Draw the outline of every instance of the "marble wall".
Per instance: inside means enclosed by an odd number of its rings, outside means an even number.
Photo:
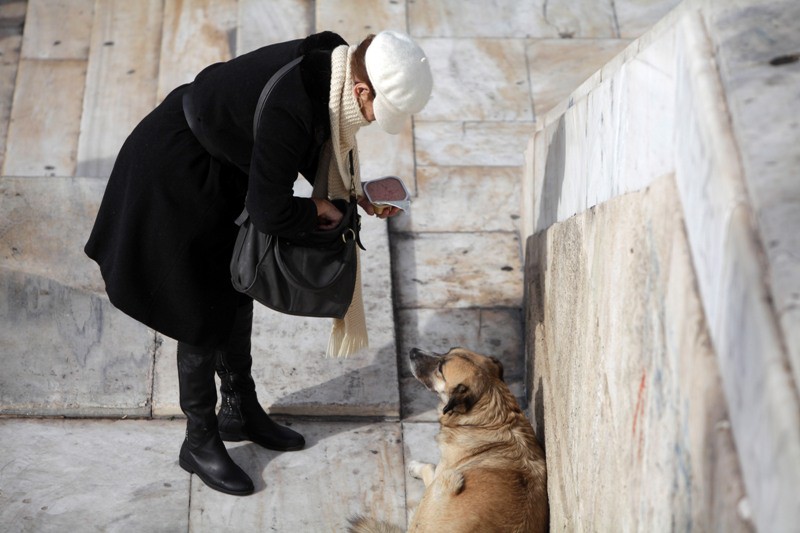
[[[572,474],[571,482],[551,485],[555,515],[574,523],[592,514],[586,504],[557,495],[559,490],[600,479],[591,472],[571,472],[570,462],[578,454],[605,454],[628,449],[631,436],[619,433],[619,412],[630,414],[644,444],[663,438],[679,446],[685,434],[664,432],[641,417],[665,398],[680,397],[690,410],[684,425],[702,424],[703,406],[726,406],[747,496],[737,507],[762,531],[787,531],[800,523],[800,500],[794,488],[800,478],[800,406],[798,400],[797,297],[800,274],[796,252],[799,187],[795,174],[799,151],[791,133],[797,129],[796,115],[784,112],[798,104],[796,59],[786,51],[800,47],[792,22],[800,13],[797,2],[761,0],[688,0],[541,118],[526,153],[526,175],[523,185],[523,233],[528,239],[528,249],[547,249],[547,261],[527,256],[529,280],[541,277],[546,288],[527,296],[533,400],[541,394],[545,428],[579,425],[589,438],[567,437],[549,446],[548,454],[556,479]],[[578,230],[612,202],[653,189],[666,176],[674,176],[676,193],[670,198],[680,213],[690,256],[689,280],[683,289],[654,283],[668,266],[653,252],[639,264],[603,248]],[[578,392],[585,395],[583,365],[596,361],[610,391],[617,391],[612,377],[647,354],[675,351],[675,364],[658,367],[658,375],[632,372],[625,377],[633,412],[603,399],[601,387],[595,394],[601,406],[609,402],[608,410],[573,400]],[[704,347],[677,343],[676,328],[685,328],[694,315],[668,312],[673,302],[697,298],[710,345]],[[709,378],[718,369],[721,387],[690,389],[684,372],[695,368],[685,353],[701,357],[708,349],[714,354],[713,363],[701,370]],[[611,262],[626,273],[609,284],[614,290],[605,295],[580,276],[597,268],[595,261]],[[571,312],[588,313],[599,304],[627,319],[617,327],[603,328],[604,314],[564,325]],[[616,216],[616,231],[623,236],[642,223],[648,232],[662,223],[621,210]],[[604,502],[632,520],[642,519],[641,503],[622,498]],[[685,466],[675,458],[650,466],[661,474],[649,477],[654,486]],[[574,303],[550,286],[577,287],[586,286],[588,303]],[[653,299],[644,306],[618,299],[632,290]],[[695,508],[681,515],[699,520],[704,512]],[[638,240],[630,236],[630,255],[646,253],[633,245]],[[554,421],[547,418],[572,405],[573,409]],[[533,319],[537,306],[544,309],[540,323]],[[595,255],[580,256],[590,246]]]

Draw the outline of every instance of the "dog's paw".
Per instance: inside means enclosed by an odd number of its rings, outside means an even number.
[[[411,460],[408,465],[408,471],[412,477],[419,479],[423,479],[427,469],[428,470],[433,471],[434,467],[432,464],[420,462],[415,460]]]
[[[458,495],[464,490],[465,480],[463,474],[460,472],[449,472],[441,476],[441,489],[453,495]]]

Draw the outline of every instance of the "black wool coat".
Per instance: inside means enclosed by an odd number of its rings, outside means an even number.
[[[177,88],[136,126],[121,148],[111,174],[85,253],[99,264],[111,303],[130,316],[173,339],[201,346],[218,346],[230,336],[235,308],[250,299],[232,289],[229,264],[238,229],[234,222],[247,199],[247,208],[256,227],[263,232],[286,236],[315,229],[317,212],[311,199],[293,197],[293,185],[299,173],[313,183],[322,145],[330,138],[328,109],[331,49],[346,43],[339,35],[327,31],[304,39],[270,45],[234,59],[207,67],[190,83]],[[265,105],[255,140],[253,136],[253,115],[263,86],[278,69],[303,54],[302,62],[276,85]],[[187,93],[194,119],[204,144],[190,131],[181,101]]]

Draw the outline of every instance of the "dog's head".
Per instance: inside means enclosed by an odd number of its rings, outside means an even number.
[[[413,376],[430,390],[438,394],[444,405],[442,415],[468,413],[490,387],[503,380],[503,365],[497,358],[484,356],[462,348],[454,348],[445,354],[428,353],[415,348],[410,351],[409,357]]]

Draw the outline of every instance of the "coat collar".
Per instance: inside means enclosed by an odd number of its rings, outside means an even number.
[[[300,48],[300,53],[305,56],[300,65],[300,69],[303,83],[312,103],[312,109],[316,139],[319,144],[330,138],[330,119],[328,111],[331,77],[331,53],[334,48],[347,43],[342,37],[335,33],[327,31],[311,35],[302,41]]]

